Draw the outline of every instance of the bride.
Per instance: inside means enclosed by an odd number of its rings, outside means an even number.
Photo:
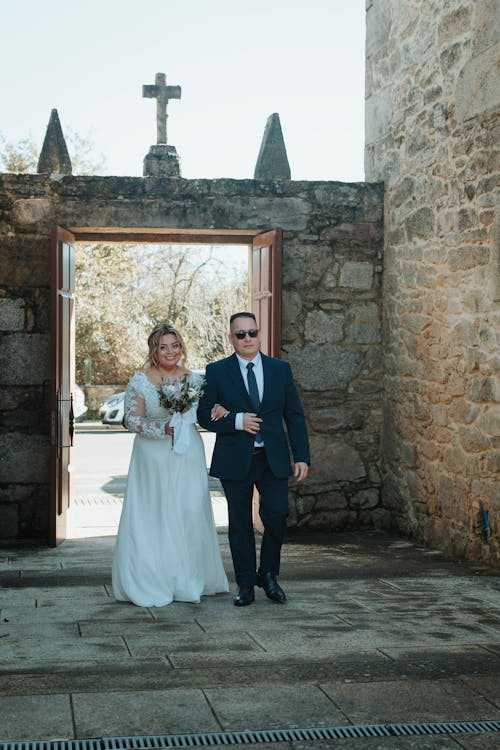
[[[194,388],[199,390],[203,379],[185,368],[186,350],[181,334],[168,323],[159,323],[148,337],[149,354],[144,369],[135,373],[128,384],[125,399],[125,423],[128,429],[136,433],[130,463],[112,570],[112,585],[115,598],[120,601],[130,601],[139,606],[164,606],[174,601],[199,602],[201,596],[228,591],[228,583],[222,564],[211,506],[203,443],[192,419],[177,420],[175,430],[169,425],[173,412],[161,405],[160,386],[175,386],[184,376]]]

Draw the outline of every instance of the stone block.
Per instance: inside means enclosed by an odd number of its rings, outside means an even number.
[[[490,402],[488,401],[500,402],[500,378],[491,376],[492,377],[487,377],[476,375],[469,380],[466,390],[467,399],[474,402]]]
[[[462,232],[472,228],[476,227],[478,223],[478,218],[476,210],[470,207],[461,208],[458,212],[458,230]]]
[[[308,528],[327,531],[338,531],[343,530],[349,527],[350,517],[349,511],[345,510],[341,510],[337,511],[319,511],[309,518],[307,524]]]
[[[418,450],[416,445],[412,443],[405,442],[401,448],[401,458],[402,462],[406,467],[413,468],[417,467],[419,462],[418,455]]]
[[[23,225],[32,225],[42,223],[46,225],[54,215],[55,209],[55,204],[52,200],[44,198],[28,198],[14,201],[11,213],[11,220],[14,224]],[[53,220],[55,224],[55,219],[51,219]]]
[[[399,207],[409,199],[413,198],[415,194],[416,182],[414,178],[412,177],[405,176],[394,185],[390,192],[390,196],[391,202],[394,207]]]
[[[463,400],[455,401],[450,405],[449,410],[450,419],[459,423],[466,424],[472,423],[477,417],[479,413],[479,407],[476,405]]]
[[[296,326],[297,320],[302,310],[302,300],[300,294],[297,292],[289,290],[283,290],[282,308],[283,316],[283,326],[285,335],[289,334],[291,328]]]
[[[49,286],[49,244],[48,237],[37,237],[21,235],[17,237],[8,237],[2,236],[0,243],[0,266],[2,270],[2,281],[4,285],[21,286]]]
[[[311,440],[312,470],[308,482],[311,486],[318,485],[330,485],[334,482],[343,482],[356,481],[362,479],[366,476],[366,471],[361,457],[358,451],[350,445],[340,439],[333,439],[322,436],[312,435]]]
[[[305,515],[310,513],[313,509],[315,505],[316,501],[315,495],[299,496],[296,501],[296,509],[301,515]]]
[[[371,289],[373,282],[373,264],[368,262],[361,262],[349,261],[344,263],[341,269],[339,284],[342,287],[348,287],[354,289]]]
[[[308,314],[306,318],[305,329],[305,337],[308,342],[320,344],[340,342],[343,338],[343,330],[344,316],[340,314],[328,313],[322,310],[315,310]]]
[[[471,427],[462,427],[459,429],[460,441],[461,446],[468,452],[475,453],[487,450],[490,446],[490,439],[477,430]]]
[[[469,245],[465,246],[459,246],[450,251],[448,264],[451,271],[456,271],[467,270],[479,266],[483,266],[489,263],[490,257],[490,249],[486,246],[482,246]]]
[[[42,385],[49,377],[49,335],[34,333],[13,333],[2,338],[0,350],[0,385]]]
[[[47,436],[23,434],[14,432],[0,434],[0,455],[2,459],[0,463],[0,482],[17,483],[43,483],[49,481],[49,442]]]
[[[22,331],[24,327],[24,299],[19,299],[0,298],[0,331]]]
[[[471,9],[463,5],[443,17],[438,26],[438,44],[440,45],[453,42],[469,33],[471,29]]]
[[[18,509],[16,504],[12,503],[0,503],[0,539],[5,540],[18,538]]]
[[[498,481],[496,477],[492,477],[487,479],[474,479],[471,484],[471,489],[472,499],[473,501],[486,503],[485,507],[490,511],[490,524],[494,525],[496,513],[492,512],[491,504],[499,503],[498,488]],[[496,517],[500,519],[500,515]]]
[[[465,65],[458,78],[455,93],[455,113],[458,122],[463,122],[471,118],[495,109],[500,104],[500,42],[490,47],[479,54],[472,57]]]
[[[371,516],[374,527],[378,529],[385,530],[390,530],[394,529],[395,525],[392,514],[386,509],[382,508],[376,508],[371,511]]]
[[[367,303],[352,305],[349,309],[349,322],[346,329],[346,340],[353,343],[366,344],[381,342],[381,334],[380,315],[378,305],[374,303],[367,302]]]
[[[392,87],[387,86],[372,93],[365,101],[365,141],[367,145],[375,143],[384,137],[389,130],[393,116]],[[372,179],[380,179],[380,175],[373,169]]]
[[[348,505],[346,498],[343,492],[339,491],[332,491],[334,492],[322,493],[318,495],[315,507],[315,511],[327,511],[347,509]]]
[[[430,238],[434,235],[435,227],[435,217],[434,212],[429,206],[424,206],[419,208],[408,216],[405,221],[406,232],[409,240],[412,240],[417,238],[422,239]]]
[[[476,423],[478,428],[489,436],[496,437],[500,437],[500,407],[493,407],[479,417]]]
[[[368,489],[362,490],[354,494],[350,501],[351,508],[354,508],[364,510],[374,509],[379,503],[380,498],[379,495],[379,490],[375,488],[370,488]]]
[[[473,54],[475,55],[487,49],[500,41],[500,28],[498,22],[498,5],[497,0],[477,0],[474,5],[473,28],[474,32],[473,43]]]
[[[345,390],[349,384],[359,373],[362,367],[364,358],[363,354],[358,348],[330,345],[315,346],[310,343],[303,347],[289,346],[289,359],[293,369],[296,380],[305,391]]]
[[[473,319],[464,316],[462,320],[458,321],[456,325],[453,327],[451,335],[451,341],[454,345],[463,346],[474,346],[479,344],[479,337],[477,327],[475,322]]]
[[[365,418],[362,412],[350,406],[344,407],[336,407],[310,410],[308,414],[312,429],[318,432],[332,432],[356,430],[361,430],[365,422]]]
[[[300,290],[311,289],[314,293],[314,299],[316,299],[318,291],[322,284],[324,275],[331,272],[333,257],[332,249],[327,245],[319,244],[311,248],[289,246],[285,247],[283,263],[283,279],[284,291],[286,295],[288,287],[292,286],[294,291]]]
[[[367,28],[366,37],[366,54],[368,57],[383,45],[387,44],[391,29],[392,20],[391,3],[387,0],[378,0],[367,8],[366,17],[366,24]]]
[[[464,56],[464,45],[460,42],[451,44],[442,51],[439,58],[442,72],[446,75],[459,65]]]

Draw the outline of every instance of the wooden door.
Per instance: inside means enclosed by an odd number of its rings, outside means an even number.
[[[282,228],[278,228],[255,236],[251,250],[251,271],[250,275],[252,312],[256,315],[261,333],[261,346],[264,353],[279,358],[281,354],[281,279],[282,257]]]
[[[71,466],[74,424],[73,405],[75,329],[74,324],[75,248],[73,234],[60,227],[54,227],[52,231],[51,244],[51,365],[50,396],[51,430],[51,488],[49,522],[49,544],[54,547],[66,538],[67,512],[70,504],[72,491]]]
[[[281,353],[281,279],[282,257],[282,228],[278,228],[255,236],[251,250],[250,276],[251,310],[256,316],[259,325],[261,342],[261,348],[264,353],[274,357],[280,357]],[[253,524],[256,531],[263,533],[264,528],[259,513],[260,497],[258,492],[254,488],[253,503]]]

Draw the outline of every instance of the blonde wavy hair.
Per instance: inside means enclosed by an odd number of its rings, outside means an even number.
[[[182,336],[178,330],[168,321],[162,321],[155,326],[151,332],[147,340],[149,352],[144,364],[144,368],[151,367],[156,367],[158,364],[158,359],[157,354],[161,339],[164,335],[171,334],[175,335],[180,346],[182,358],[182,363],[186,366],[187,356],[187,349]]]

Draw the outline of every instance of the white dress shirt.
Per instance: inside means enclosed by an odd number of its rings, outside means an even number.
[[[254,365],[253,370],[256,380],[260,401],[262,402],[263,397],[264,383],[262,360],[259,352],[253,360],[246,360],[236,354],[242,375],[247,390],[248,392],[248,371],[247,366],[251,361]],[[235,428],[243,431],[243,416],[245,414],[241,412],[236,414],[235,423]],[[264,445],[263,441],[254,444],[260,448]]]

